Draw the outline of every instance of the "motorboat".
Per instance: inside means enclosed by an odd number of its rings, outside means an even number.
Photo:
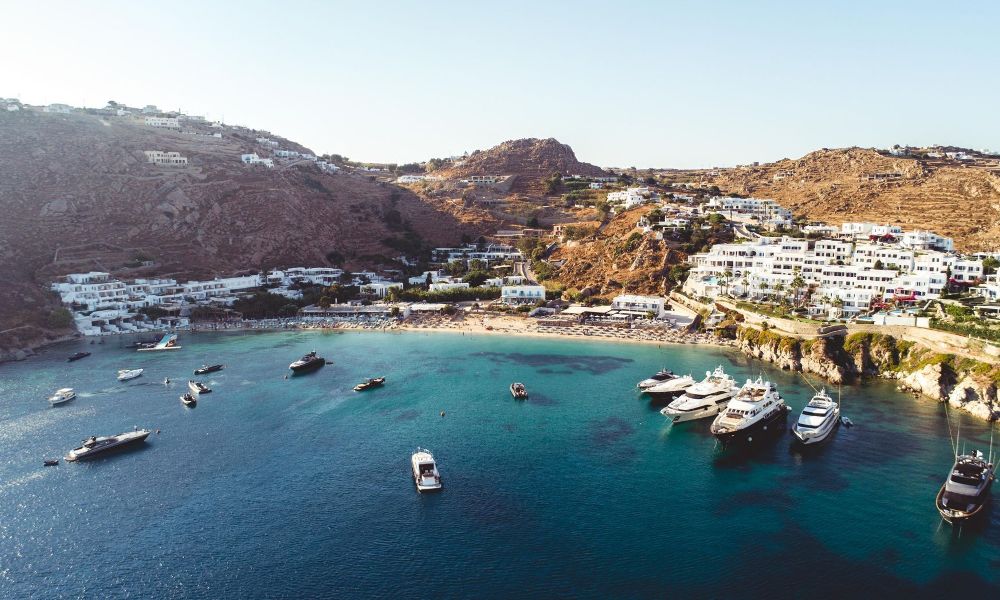
[[[212,390],[208,386],[201,382],[192,380],[188,380],[188,387],[192,394],[203,394],[210,393]]]
[[[91,352],[77,352],[67,358],[67,362],[73,362],[81,359],[91,355]]]
[[[376,387],[382,386],[385,381],[385,376],[381,377],[373,378],[366,379],[366,381],[353,387],[354,391],[364,391]]]
[[[512,395],[515,399],[525,399],[529,396],[524,383],[515,382],[510,385],[510,391]]]
[[[165,334],[158,343],[145,343],[141,342],[137,344],[137,351],[160,351],[177,350],[183,348],[177,344],[178,336],[175,334]]]
[[[54,406],[60,404],[71,401],[76,398],[76,394],[74,388],[61,388],[48,398],[49,403]]]
[[[318,356],[316,351],[312,351],[299,359],[291,363],[289,367],[292,371],[297,373],[311,371],[319,368],[325,365],[326,363],[325,359]]]
[[[711,433],[724,445],[739,442],[752,443],[755,436],[759,437],[763,434],[784,431],[781,422],[785,420],[790,409],[781,397],[775,385],[759,376],[756,381],[748,380],[726,407],[715,419],[710,428]]]
[[[139,369],[123,369],[118,371],[117,378],[120,381],[125,381],[140,377],[145,369]]]
[[[194,375],[201,375],[219,371],[223,369],[226,366],[221,364],[214,365],[204,365],[201,367],[194,370]]]
[[[442,489],[441,477],[434,458],[429,450],[418,448],[416,452],[411,455],[411,464],[412,472],[417,490],[421,492],[428,491],[436,491]]]
[[[644,390],[656,386],[664,382],[677,378],[677,376],[670,369],[662,369],[650,377],[637,383],[637,389]]]
[[[191,407],[195,406],[197,402],[197,396],[193,393],[186,393],[180,397],[181,402],[186,406]]]
[[[86,460],[109,451],[121,449],[144,442],[150,434],[150,430],[137,428],[132,431],[110,436],[92,436],[83,441],[81,446],[70,451],[65,458],[68,461]]]
[[[816,393],[802,411],[797,421],[792,428],[792,432],[799,442],[805,445],[820,443],[825,440],[836,427],[840,421],[840,409],[839,404],[831,399],[824,389]]]
[[[738,392],[739,388],[734,379],[724,372],[722,367],[718,366],[714,371],[706,373],[705,379],[688,387],[681,396],[659,411],[674,424],[682,422],[712,417],[716,416]]]
[[[988,501],[992,484],[995,478],[995,467],[993,463],[984,460],[982,451],[974,451],[969,454],[958,455],[948,478],[938,493],[936,499],[936,507],[942,518],[950,524],[960,524],[968,521],[981,514]]]
[[[50,466],[58,466],[60,461],[57,459],[45,459],[43,462],[43,466],[49,467]]]
[[[671,379],[666,380],[652,387],[647,388],[642,391],[654,400],[671,400],[681,395],[696,382],[691,375],[685,375]]]

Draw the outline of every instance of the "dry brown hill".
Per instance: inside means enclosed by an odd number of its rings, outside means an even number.
[[[463,178],[475,175],[512,175],[516,176],[511,192],[542,196],[543,190],[542,182],[553,174],[592,176],[596,177],[610,175],[597,166],[579,161],[569,145],[563,144],[552,138],[545,139],[529,138],[504,142],[487,150],[478,150],[471,154],[462,164],[443,171],[441,175],[454,179]]]
[[[788,159],[752,168],[740,168],[723,171],[714,181],[723,191],[773,198],[799,215],[833,223],[862,220],[898,224],[908,229],[928,229],[954,238],[961,250],[1000,249],[1000,178],[996,161],[981,160],[970,163],[884,156],[872,150],[850,148],[816,151],[796,160]]]
[[[222,139],[149,127],[131,119],[82,114],[53,114],[24,110],[0,113],[0,319],[0,349],[28,345],[47,333],[46,316],[56,305],[53,295],[43,290],[48,280],[69,272],[104,270],[124,275],[165,274],[180,277],[202,277],[268,267],[341,263],[348,267],[376,266],[403,254],[408,245],[422,243],[436,245],[458,242],[463,232],[477,235],[481,232],[421,200],[412,192],[359,175],[322,173],[311,161],[279,162],[274,169],[242,165],[240,153],[271,154],[254,141],[260,133],[226,128]],[[189,167],[169,168],[146,163],[143,150],[178,151],[190,160]],[[128,270],[125,265],[140,257],[156,261],[152,269]],[[300,146],[281,139],[283,147],[303,150]],[[212,133],[202,124],[200,133]]]
[[[552,260],[566,262],[557,272],[556,280],[567,288],[581,291],[589,287],[593,295],[609,297],[619,293],[656,294],[665,294],[668,290],[667,274],[671,266],[684,262],[686,254],[670,249],[665,241],[655,239],[650,235],[644,235],[635,226],[641,216],[653,210],[652,208],[638,208],[618,214],[601,230],[592,237],[563,244],[551,256]]]

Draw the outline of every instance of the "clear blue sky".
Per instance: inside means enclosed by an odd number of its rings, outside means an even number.
[[[554,137],[573,146],[580,159],[606,166],[713,166],[796,157],[820,147],[946,144],[1000,149],[1000,42],[996,36],[1000,2],[677,2],[167,2],[50,2],[0,1],[0,34],[5,50],[0,66],[0,96],[18,96],[23,102],[98,106],[110,99],[134,105],[153,104],[272,131],[324,153],[340,153],[358,160],[404,162],[457,154],[520,137]]]

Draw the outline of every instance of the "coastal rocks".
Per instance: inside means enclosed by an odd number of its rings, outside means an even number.
[[[954,374],[941,363],[927,365],[902,377],[900,381],[901,387],[924,395],[939,401],[943,401],[948,398],[948,392],[954,382]]]
[[[947,398],[948,403],[952,406],[963,410],[985,420],[995,420],[1000,414],[1000,400],[998,400],[998,391],[996,383],[973,375],[967,375],[955,384]]]

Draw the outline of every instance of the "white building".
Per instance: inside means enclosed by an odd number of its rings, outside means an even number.
[[[620,311],[627,312],[639,315],[644,315],[651,312],[657,317],[661,317],[665,315],[666,300],[662,297],[641,295],[618,295],[612,301],[612,307]]]
[[[273,159],[267,158],[262,158],[255,153],[241,154],[241,160],[244,164],[253,165],[260,165],[269,168],[273,168],[274,164]]]
[[[505,304],[511,305],[536,303],[540,300],[545,301],[545,290],[544,286],[538,285],[511,285],[501,287],[501,301]]]
[[[398,282],[372,282],[361,285],[359,290],[361,294],[370,295],[380,298],[385,298],[388,294],[390,290],[394,289],[403,290],[403,284]]]
[[[276,157],[285,158],[297,158],[301,156],[300,152],[289,150],[276,150],[274,153]]]
[[[149,163],[171,166],[184,166],[188,164],[188,159],[182,156],[177,152],[168,152],[153,150],[146,150],[144,153]]]
[[[400,175],[396,180],[397,183],[406,184],[418,183],[425,180],[427,176],[421,175]]]
[[[730,216],[745,215],[763,222],[773,221],[790,222],[793,214],[772,199],[725,197],[716,196],[711,198],[704,206],[705,212],[715,212]]]
[[[638,206],[648,201],[651,195],[650,190],[645,187],[633,187],[625,190],[613,192],[609,192],[607,196],[607,202],[610,204],[619,204],[623,205],[625,210]]]
[[[73,112],[73,107],[63,104],[57,104],[49,104],[43,108],[43,112],[50,113],[58,113],[67,114]]]
[[[148,126],[164,128],[171,128],[180,129],[180,124],[178,118],[168,117],[145,117],[145,124]]]
[[[954,244],[952,239],[926,231],[915,230],[909,232],[903,233],[900,243],[902,246],[918,250],[936,250],[944,252],[949,252],[954,250]]]

